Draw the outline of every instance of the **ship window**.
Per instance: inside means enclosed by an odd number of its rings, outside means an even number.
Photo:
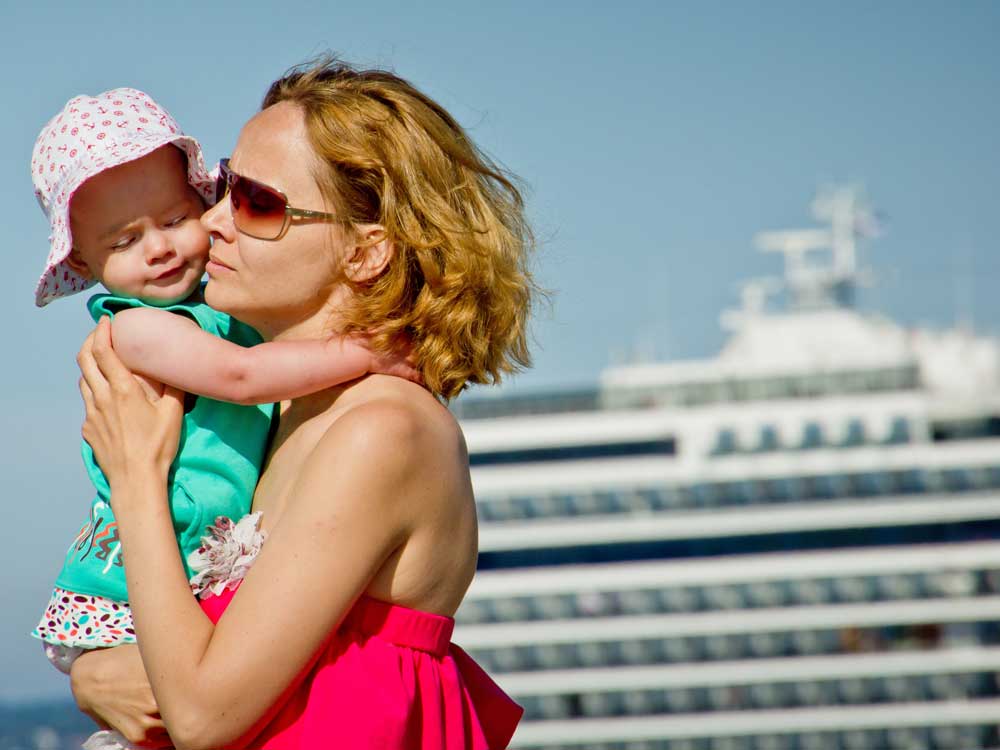
[[[679,403],[677,395],[677,389],[672,387],[665,387],[659,391],[660,403],[663,405],[676,405]]]
[[[714,398],[713,395],[715,391],[712,383],[699,383],[696,388],[695,393],[695,401],[694,403],[699,405],[713,402]]]
[[[764,381],[758,380],[748,380],[742,382],[741,386],[745,394],[745,398],[752,401],[764,399],[768,396]]]
[[[849,421],[845,435],[842,444],[845,447],[856,447],[864,444],[865,440],[865,427],[862,420],[855,418]]]
[[[888,473],[888,485],[892,493],[907,494],[921,491],[918,477],[914,477],[914,473],[910,470],[896,470]]]
[[[769,382],[768,389],[772,397],[777,398],[787,398],[795,396],[795,380],[791,378],[776,378]]]
[[[824,391],[825,377],[820,374],[815,375],[806,376],[801,379],[801,388],[803,395],[812,397],[822,395]]]
[[[495,520],[493,510],[493,503],[482,499],[477,499],[476,503],[477,515],[479,521],[490,521]]]
[[[989,470],[985,467],[977,467],[969,469],[969,475],[972,486],[976,489],[987,489],[990,485],[990,481]]]
[[[910,469],[901,472],[902,476],[901,488],[903,492],[912,493],[920,493],[928,491],[924,473],[920,470],[916,469]]]
[[[910,442],[911,441],[909,420],[904,417],[895,417],[892,421],[889,433],[885,441],[888,444],[901,444]]]
[[[764,425],[761,429],[758,449],[763,452],[776,451],[779,447],[779,443],[777,431],[775,427],[771,425]]]
[[[866,385],[863,373],[853,372],[847,372],[842,375],[843,390],[849,393],[860,392],[865,390]]]
[[[782,397],[798,398],[805,395],[804,389],[805,383],[801,377],[783,379]]]
[[[864,373],[863,377],[865,385],[865,390],[870,391],[879,391],[885,389],[883,373],[879,371],[871,371]]]
[[[516,509],[513,505],[510,498],[496,498],[489,503],[490,513],[490,520],[509,520],[516,517]]]
[[[807,476],[802,478],[802,497],[809,500],[822,499],[827,499],[831,497],[831,490],[830,483],[823,477]]]
[[[600,512],[608,514],[622,512],[627,508],[626,503],[619,493],[611,491],[600,491],[595,493],[595,498]]]
[[[716,444],[712,451],[712,455],[728,455],[737,451],[737,442],[735,432],[731,429],[723,429],[718,434]]]
[[[569,515],[566,507],[562,502],[560,496],[549,494],[540,494],[532,497],[531,502],[532,511],[535,517],[541,517],[545,518]]]
[[[887,481],[888,477],[884,474],[877,472],[863,472],[849,475],[848,478],[851,494],[857,495],[862,497],[883,494],[887,485]]]
[[[745,505],[749,503],[750,499],[748,491],[749,485],[744,482],[725,482],[716,485],[718,494],[717,501],[720,505]]]
[[[581,445],[553,446],[480,452],[470,455],[470,465],[475,466],[590,459],[658,455],[676,455],[676,440],[669,438],[640,441]]]
[[[973,483],[970,470],[965,469],[947,469],[942,472],[942,477],[945,488],[949,491],[954,492],[966,491],[972,489]]]
[[[538,513],[532,498],[525,496],[518,496],[510,498],[510,506],[514,517],[520,519],[526,519],[535,517]]]
[[[848,494],[848,489],[847,484],[842,476],[832,475],[822,475],[812,478],[812,486],[818,498],[834,498],[844,496]]]
[[[713,501],[715,494],[713,485],[700,483],[688,487],[688,504],[697,507],[702,507],[714,505]]]
[[[921,477],[926,492],[935,492],[942,491],[945,487],[943,473],[939,470],[935,468],[929,468],[927,469],[921,469],[917,470]]]
[[[794,499],[794,487],[792,481],[786,478],[764,480],[765,495],[769,502],[784,502]]]
[[[754,484],[748,481],[739,481],[728,484],[727,494],[732,504],[743,505],[752,504],[758,501],[759,496],[755,488]]]
[[[599,508],[596,496],[592,493],[584,491],[584,492],[575,493],[570,496],[570,501],[573,515],[589,515],[597,513]]]
[[[658,509],[665,510],[675,509],[684,505],[684,494],[681,489],[675,486],[666,486],[658,489],[656,493]]]
[[[746,401],[750,399],[751,395],[749,385],[745,380],[731,380],[726,382],[729,388],[729,398],[734,401]]]
[[[721,382],[710,382],[703,385],[703,397],[707,403],[714,403],[726,400],[727,392],[726,384]]]
[[[554,516],[565,516],[572,515],[572,497],[565,493],[557,493],[549,496],[548,505],[550,510],[550,514]]]
[[[818,423],[810,422],[805,425],[803,432],[801,446],[802,449],[814,449],[822,446],[823,442],[823,435],[821,426]]]
[[[655,491],[648,489],[637,488],[629,491],[623,491],[620,493],[622,502],[629,512],[638,513],[648,513],[655,509],[656,505],[655,495]]]

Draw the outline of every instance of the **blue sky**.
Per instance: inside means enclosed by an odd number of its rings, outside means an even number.
[[[1,394],[8,427],[0,442],[5,460],[0,486],[7,517],[0,554],[7,605],[0,625],[1,701],[69,693],[65,684],[26,637],[45,601],[64,549],[82,520],[90,493],[78,455],[80,408],[73,357],[89,326],[81,296],[36,311],[32,294],[47,251],[47,227],[32,195],[27,163],[37,131],[71,96],[126,85],[149,91],[203,144],[209,161],[227,155],[243,122],[254,112],[268,83],[288,67],[328,48],[359,64],[389,66],[444,103],[485,149],[523,179],[540,244],[536,273],[555,296],[535,320],[536,368],[513,385],[525,389],[592,382],[612,357],[638,348],[671,358],[711,355],[723,343],[717,313],[734,304],[739,280],[779,271],[778,259],[754,252],[750,238],[758,230],[808,224],[808,202],[817,187],[828,182],[861,182],[887,221],[887,233],[866,253],[878,285],[862,294],[862,303],[910,325],[950,326],[961,313],[983,331],[1000,332],[997,224],[1000,153],[1000,2],[937,2],[517,2],[485,4],[426,2],[172,3],[101,2],[69,8],[43,0],[4,9],[0,49],[7,112],[0,120],[0,200],[11,210],[0,231],[13,278],[0,304],[9,329]]]

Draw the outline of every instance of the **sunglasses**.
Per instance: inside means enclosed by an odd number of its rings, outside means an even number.
[[[215,192],[216,204],[229,193],[231,212],[236,229],[245,235],[262,240],[276,240],[283,236],[293,218],[321,221],[338,221],[333,214],[291,207],[285,194],[276,189],[233,172],[229,168],[229,159],[221,159]]]

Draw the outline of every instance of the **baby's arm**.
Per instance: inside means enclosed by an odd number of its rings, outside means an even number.
[[[375,354],[357,340],[347,337],[335,337],[326,341],[270,342],[247,348],[225,340],[203,330],[192,319],[168,311],[149,308],[133,308],[116,313],[112,323],[112,337],[115,350],[126,365],[135,372],[198,395],[239,404],[269,403],[298,397],[354,379],[373,371],[409,377],[416,375],[402,358],[386,358]]]

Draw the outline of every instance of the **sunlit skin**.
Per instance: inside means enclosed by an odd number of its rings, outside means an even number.
[[[101,172],[84,182],[71,200],[71,225],[75,249],[67,262],[81,274],[100,282],[115,295],[140,299],[153,306],[165,306],[187,299],[198,287],[203,277],[211,243],[209,232],[200,221],[204,208],[200,195],[188,184],[186,159],[176,147],[168,144],[145,156]],[[117,352],[133,372],[195,394],[240,404],[270,403],[310,393],[353,379],[371,371],[418,377],[400,356],[374,354],[359,341],[318,334],[291,342],[244,348],[204,331],[191,318],[161,310],[139,308],[118,312],[112,326]]]
[[[235,230],[228,197],[204,215],[201,222],[215,236],[208,269],[206,299],[209,304],[252,325],[268,339],[323,335],[336,325],[336,312],[345,299],[346,289],[338,283],[338,270],[346,255],[352,252],[353,233],[336,223],[294,220],[283,236],[273,241],[256,239]],[[312,175],[317,168],[316,158],[304,135],[301,113],[289,103],[281,103],[256,115],[241,132],[230,161],[231,170],[284,192],[292,206],[333,213],[337,212],[326,201]]]
[[[68,262],[73,269],[87,278],[98,280],[111,292],[117,295],[137,298],[154,305],[168,305],[187,298],[197,287],[204,273],[210,245],[209,235],[200,222],[204,207],[201,197],[187,182],[185,157],[178,148],[166,145],[143,157],[103,171],[87,180],[74,194],[69,209],[74,248]]]
[[[107,323],[102,323],[81,350],[82,392],[89,415],[84,432],[111,484],[140,651],[162,716],[177,748],[217,748],[237,739],[282,692],[362,593],[386,601],[444,615],[454,614],[474,574],[477,550],[476,516],[464,439],[453,417],[430,393],[411,382],[375,375],[286,403],[252,504],[269,536],[259,557],[218,624],[213,626],[191,596],[166,509],[166,477],[176,443],[182,406],[178,394],[169,388],[162,399],[150,400],[136,387],[112,348]],[[203,218],[214,239],[206,296],[211,304],[254,325],[268,340],[292,342],[326,333],[338,325],[337,311],[352,299],[349,281],[363,283],[379,275],[393,255],[381,226],[363,226],[351,232],[330,223],[297,223],[277,242],[256,240],[236,232],[226,200]],[[257,114],[244,128],[232,157],[232,170],[282,189],[294,206],[331,212],[314,181],[302,112],[284,103]],[[121,648],[79,659],[74,666],[75,685],[103,684],[94,670],[111,670],[122,679],[136,679],[136,660]]]

